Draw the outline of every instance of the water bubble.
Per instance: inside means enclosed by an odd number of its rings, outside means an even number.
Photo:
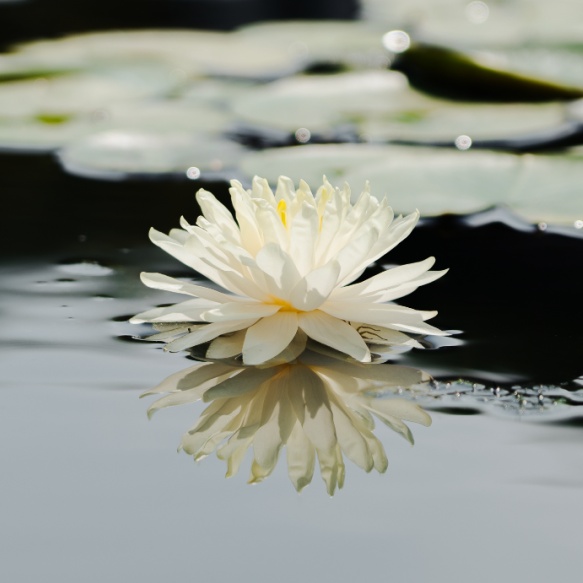
[[[303,128],[298,128],[295,133],[295,137],[298,142],[301,143],[306,143],[310,141],[311,137],[311,133],[309,129],[302,127]]]
[[[468,150],[472,145],[472,140],[469,136],[465,135],[459,135],[455,140],[455,145],[458,150]]]
[[[192,180],[196,180],[200,177],[201,173],[200,169],[198,167],[192,166],[187,169],[186,174],[187,178]]]
[[[482,24],[488,19],[489,15],[489,7],[485,2],[481,1],[472,1],[466,6],[465,11],[466,18],[473,24]]]
[[[397,53],[401,53],[406,51],[410,46],[410,39],[409,35],[405,32],[400,30],[394,30],[386,33],[382,38],[382,43],[384,47],[392,52]]]

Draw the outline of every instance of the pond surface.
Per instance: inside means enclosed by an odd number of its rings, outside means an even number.
[[[190,207],[194,185],[135,183],[122,187],[68,177],[40,158],[32,161],[29,175],[12,184],[10,174],[23,160],[4,156],[6,190],[22,208],[8,220],[1,280],[3,301],[1,438],[3,571],[9,581],[153,581],[185,579],[282,581],[400,577],[406,580],[483,581],[521,577],[532,581],[569,580],[578,568],[583,457],[581,416],[576,415],[581,396],[581,325],[574,274],[581,272],[581,239],[576,230],[534,229],[500,208],[464,218],[451,216],[427,220],[378,266],[438,256],[438,268],[451,267],[448,276],[408,298],[408,306],[438,308],[437,326],[459,332],[459,341],[435,350],[407,352],[400,362],[425,369],[438,380],[433,395],[420,401],[434,418],[431,428],[414,426],[415,448],[381,425],[376,432],[390,459],[386,475],[366,474],[348,461],[345,487],[329,499],[318,477],[298,496],[289,482],[283,461],[263,484],[246,486],[247,459],[239,476],[224,480],[224,464],[212,456],[197,465],[174,449],[203,408],[198,404],[159,413],[148,423],[145,403],[137,397],[169,375],[193,364],[181,354],[164,354],[160,345],[131,340],[137,329],[126,322],[130,314],[176,298],[144,288],[137,277],[142,268],[188,277],[188,271],[145,240],[150,223],[160,227]],[[539,407],[526,403],[528,390],[545,393]],[[519,393],[516,403],[499,407],[504,395]]]

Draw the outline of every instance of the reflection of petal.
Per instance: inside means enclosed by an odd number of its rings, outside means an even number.
[[[288,472],[294,487],[299,491],[312,480],[316,459],[329,494],[342,487],[345,475],[344,456],[367,472],[375,469],[382,474],[387,468],[388,462],[382,445],[375,435],[373,415],[412,443],[412,435],[404,420],[429,426],[431,419],[417,404],[403,398],[395,398],[394,393],[427,380],[427,375],[418,370],[396,365],[365,365],[332,359],[308,351],[295,361],[259,367],[233,366],[227,364],[203,362],[170,377],[148,394],[167,393],[149,408],[150,414],[160,408],[201,400],[210,402],[193,428],[183,436],[180,448],[198,460],[215,451],[227,464],[227,477],[236,474],[249,448],[253,450],[250,483],[260,482],[272,473],[277,463],[281,449],[286,446]]]

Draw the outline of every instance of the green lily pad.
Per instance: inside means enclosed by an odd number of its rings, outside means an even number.
[[[232,118],[229,113],[205,102],[192,103],[184,100],[144,100],[135,102],[120,103],[109,107],[104,107],[82,115],[70,115],[54,112],[39,114],[31,118],[0,119],[0,149],[16,151],[29,151],[42,152],[51,151],[79,138],[108,130],[127,131],[141,131],[151,134],[183,134],[187,139],[192,135],[213,133],[218,135],[228,126]]]
[[[237,144],[215,137],[200,133],[195,136],[189,136],[182,133],[168,133],[164,134],[135,131],[112,130],[91,135],[69,144],[58,153],[59,161],[68,172],[79,175],[107,179],[119,179],[134,175],[162,175],[175,174],[195,179],[202,173],[221,173],[224,169],[234,168],[242,154],[243,148]]]
[[[299,60],[308,63],[337,63],[356,68],[372,68],[387,65],[387,55],[382,46],[381,39],[384,29],[369,22],[353,21],[287,21],[260,23],[247,26],[234,33],[242,41],[252,41],[264,44],[269,47],[282,47]]]
[[[44,153],[52,151],[64,144],[83,136],[96,131],[101,127],[99,118],[87,117],[76,119],[61,118],[60,123],[57,117],[11,120],[0,120],[0,151],[10,151]]]
[[[358,124],[361,135],[370,141],[405,140],[436,141],[453,141],[460,136],[468,136],[473,140],[508,138],[531,134],[560,126],[566,120],[566,107],[559,103],[540,104],[453,104],[439,99],[431,103],[428,102],[418,109],[409,109],[401,112],[369,116]]]
[[[387,71],[350,72],[332,76],[303,76],[280,80],[251,90],[235,98],[232,106],[235,114],[245,121],[291,131],[303,127],[313,131],[321,131],[336,125],[359,121],[368,117],[395,114],[427,108],[430,100],[410,89],[404,77],[399,73]]]
[[[252,39],[240,39],[232,33],[205,31],[168,30],[133,30],[95,33],[72,36],[52,41],[41,41],[19,46],[17,53],[46,65],[73,67],[89,70],[121,61],[128,63],[143,61],[164,63],[169,70],[177,70],[191,77],[207,74],[254,78],[271,78],[281,76],[297,70],[302,66],[297,57],[290,53],[285,47],[272,43],[257,42]]]
[[[427,41],[459,46],[509,46],[529,43],[554,44],[580,43],[583,33],[583,22],[581,18],[581,4],[576,0],[518,0],[494,2],[459,0],[409,0],[405,2],[388,2],[384,0],[361,0],[362,17],[375,23],[384,22],[392,29],[401,28],[414,31],[417,38]]]
[[[102,110],[115,103],[131,101],[147,96],[150,92],[142,87],[111,79],[81,74],[47,79],[39,79],[0,83],[0,119],[20,118],[46,116],[65,117]]]
[[[247,153],[239,164],[240,169],[249,177],[256,175],[264,177],[271,183],[275,183],[280,175],[287,175],[297,181],[301,178],[310,184],[321,184],[323,174],[333,181],[339,182],[353,169],[365,164],[377,162],[382,163],[396,148],[385,146],[346,144],[336,145],[310,145],[273,149]],[[361,187],[364,183],[352,185],[355,190]]]

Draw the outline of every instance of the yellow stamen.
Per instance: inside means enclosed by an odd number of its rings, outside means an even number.
[[[281,221],[282,221],[283,226],[287,228],[287,214],[286,216],[287,206],[285,199],[281,199],[278,204],[277,207],[277,212]]]
[[[288,302],[279,298],[272,296],[271,297],[272,303],[275,305],[281,306],[281,310],[279,311],[285,311],[298,312],[300,311]]]

